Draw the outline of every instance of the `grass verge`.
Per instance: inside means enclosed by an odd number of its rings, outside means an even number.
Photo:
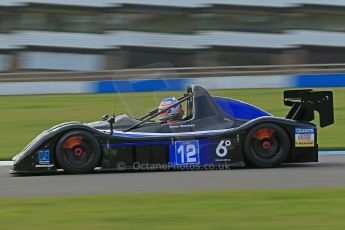
[[[57,229],[81,230],[92,229],[214,229],[338,229],[345,229],[345,188],[336,189],[310,189],[288,190],[243,190],[200,192],[168,193],[120,194],[74,197],[4,198],[0,198],[0,229],[20,229],[33,230],[48,229],[52,230]]]

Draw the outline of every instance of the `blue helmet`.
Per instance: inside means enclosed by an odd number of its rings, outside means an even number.
[[[181,120],[184,114],[184,111],[181,104],[177,104],[178,102],[178,100],[174,97],[169,97],[171,98],[166,98],[162,100],[158,108],[158,112],[162,111],[168,107],[174,105],[172,104],[176,104],[176,106],[174,106],[169,109],[161,114],[158,115],[159,120],[162,122],[171,122],[179,120]]]

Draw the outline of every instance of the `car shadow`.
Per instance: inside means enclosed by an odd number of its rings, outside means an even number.
[[[345,163],[324,163],[317,162],[313,163],[291,163],[283,164],[278,167],[270,168],[259,168],[251,167],[237,168],[225,169],[221,168],[205,169],[201,168],[197,170],[184,169],[156,170],[139,170],[127,169],[123,170],[109,169],[95,169],[93,172],[80,174],[75,174],[67,173],[62,170],[57,171],[53,172],[40,172],[20,174],[11,174],[12,177],[32,177],[51,176],[74,175],[91,175],[114,174],[123,174],[146,173],[167,173],[176,172],[205,171],[240,171],[245,170],[243,171],[250,170],[268,170],[272,169],[277,170],[284,168],[313,168],[317,167],[321,168],[328,167],[345,167]]]

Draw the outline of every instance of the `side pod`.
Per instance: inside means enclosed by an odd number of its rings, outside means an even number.
[[[287,114],[286,118],[291,119],[298,121],[307,122],[314,120],[314,111],[319,112],[320,118],[320,127],[325,127],[330,125],[334,123],[333,97],[332,91],[314,91],[310,89],[305,89],[303,90],[290,90],[284,91],[284,105],[292,107],[288,114]]]

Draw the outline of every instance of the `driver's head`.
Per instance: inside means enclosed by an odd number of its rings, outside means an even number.
[[[176,104],[176,106],[174,106],[169,109],[161,114],[158,115],[159,120],[162,122],[168,123],[175,122],[181,120],[184,114],[184,111],[181,104],[177,104],[178,102],[178,100],[174,97],[169,97],[171,98],[166,98],[162,100],[158,108],[158,112],[162,111],[168,107],[173,105]]]

